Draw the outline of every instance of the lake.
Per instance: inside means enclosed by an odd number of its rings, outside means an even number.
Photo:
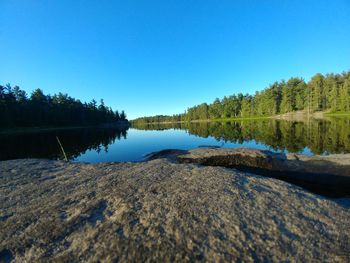
[[[44,132],[7,134],[0,135],[0,160],[24,158],[38,158],[63,159],[63,155],[55,136],[59,138],[67,155],[70,160],[93,163],[102,162],[137,161],[142,161],[148,153],[165,149],[188,149],[209,146],[234,148],[239,147],[248,147],[287,153],[288,152],[302,153],[307,155],[341,153],[350,153],[350,118],[330,118],[326,120],[314,120],[306,122],[296,122],[266,119],[260,120],[217,122],[182,123],[168,124],[146,125],[133,127],[126,130],[84,128],[86,129],[70,129]]]

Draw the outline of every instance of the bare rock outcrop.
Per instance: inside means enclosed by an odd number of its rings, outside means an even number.
[[[0,162],[0,261],[31,262],[123,262],[127,261],[172,262],[207,261],[211,262],[230,261],[256,262],[266,261],[279,262],[283,261],[296,262],[323,261],[346,262],[350,260],[350,202],[348,198],[330,199],[308,192],[297,186],[278,180],[222,167],[205,166],[188,163],[180,164],[164,158],[138,163],[114,163],[90,164],[31,159]]]
[[[337,196],[350,195],[350,154],[335,154],[322,156],[318,155],[314,156],[307,156],[299,154],[289,153],[290,154],[276,153],[270,151],[245,148],[199,148],[187,151],[171,150],[166,150],[149,155],[149,159],[156,158],[166,158],[181,163],[193,163],[208,166],[219,166],[232,168],[236,168],[242,171],[246,171],[261,175],[280,179],[297,184],[319,193]]]
[[[276,153],[265,150],[259,150],[247,148],[197,148],[199,149],[190,150],[183,154],[178,154],[177,157],[180,162],[185,163],[195,163],[204,165],[229,167],[242,166],[258,168],[274,171],[281,171],[300,172],[337,175],[346,177],[350,177],[350,154],[335,154],[322,156],[318,155],[314,156],[308,156],[300,154],[288,153],[290,154]]]

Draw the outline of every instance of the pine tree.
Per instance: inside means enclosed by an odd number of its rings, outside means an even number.
[[[309,88],[310,86],[311,94],[311,101],[310,99],[311,106],[311,110],[314,111],[322,110],[323,108],[323,82],[324,78],[322,74],[318,73],[313,77],[312,78],[308,84]]]
[[[343,111],[349,112],[350,110],[350,78],[349,78],[345,80],[340,90],[340,110]]]

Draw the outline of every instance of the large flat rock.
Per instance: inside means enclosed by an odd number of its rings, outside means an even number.
[[[189,261],[238,261],[251,262],[255,261],[292,262],[326,261],[345,262],[350,260],[350,199],[329,199],[306,191],[294,185],[278,180],[220,167],[202,166],[187,163],[179,164],[167,159],[160,159],[139,163],[121,163],[89,164],[30,159],[0,162],[0,260],[39,262],[55,261],[60,262],[105,262],[146,261],[150,262]]]
[[[270,151],[245,148],[199,148],[187,151],[167,150],[156,153],[150,155],[150,158],[166,158],[181,163],[193,163],[208,166],[218,166],[236,168],[241,170],[284,180],[297,184],[319,193],[336,196],[350,196],[350,154],[341,154],[308,156],[292,153],[288,154],[276,153]]]
[[[178,152],[174,151],[172,152],[177,153],[177,159],[183,163],[194,163],[206,165],[231,167],[238,166],[243,166],[252,167],[276,171],[290,171],[323,174],[331,174],[346,177],[350,177],[350,154],[340,154],[324,155],[308,156],[300,154],[290,153],[289,154],[275,153],[270,151],[245,148],[198,148],[193,150]]]

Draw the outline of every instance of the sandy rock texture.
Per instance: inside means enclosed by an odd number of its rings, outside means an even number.
[[[269,151],[246,148],[199,148],[187,151],[167,150],[156,153],[150,155],[150,158],[156,157],[157,158],[164,157],[175,160],[181,163],[192,163],[209,166],[218,166],[238,168],[238,169],[251,172],[292,182],[320,193],[338,196],[350,195],[350,154],[335,154],[322,156],[318,155],[314,156],[308,156],[292,153],[288,154],[274,153]]]
[[[320,156],[321,155],[311,156],[306,156],[301,154],[289,153],[290,154],[275,153],[270,151],[245,148],[199,148],[187,151],[167,150],[156,153],[160,158],[162,153],[165,156],[172,154],[176,155],[177,160],[183,163],[195,163],[204,165],[233,167],[236,166],[244,166],[265,169],[273,171],[310,172],[308,173],[327,174],[336,175],[346,177],[350,177],[350,154],[335,154]]]
[[[252,262],[271,261],[308,262],[313,261],[350,262],[350,200],[346,198],[332,199],[311,193],[286,182],[222,167],[203,166],[189,163],[180,164],[165,158],[138,163],[116,163],[90,164],[31,159],[0,162],[0,261],[9,262],[143,262],[192,262],[199,261],[216,262],[237,261]]]

